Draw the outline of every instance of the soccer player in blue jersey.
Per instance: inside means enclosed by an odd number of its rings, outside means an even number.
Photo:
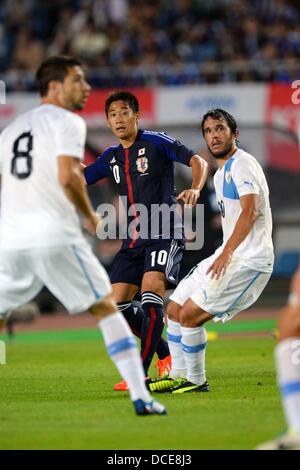
[[[141,353],[146,377],[154,353],[158,352],[160,368],[167,370],[170,363],[170,355],[167,344],[161,337],[163,330],[163,300],[168,282],[176,285],[184,246],[184,240],[182,224],[176,213],[170,227],[165,227],[163,221],[157,225],[157,230],[153,232],[153,224],[159,218],[158,207],[161,203],[173,208],[178,199],[191,206],[195,205],[207,177],[207,164],[199,155],[165,133],[138,129],[140,113],[138,99],[128,91],[120,91],[112,94],[107,98],[105,105],[108,126],[119,141],[119,145],[108,148],[94,163],[83,170],[88,186],[106,177],[112,177],[118,185],[120,195],[127,198],[127,213],[132,214],[128,219],[133,231],[123,242],[121,249],[115,259],[110,276],[113,288],[113,297],[133,330],[141,336]],[[191,188],[183,191],[175,198],[174,173],[174,161],[191,167],[192,179]],[[140,290],[142,297],[141,310],[134,315],[132,301]],[[147,220],[141,220],[137,204],[143,204],[147,209]],[[146,222],[150,225],[146,235],[140,238],[139,233],[141,225]],[[128,385],[124,382],[115,385],[115,390],[126,390]],[[166,237],[167,228],[169,232]]]

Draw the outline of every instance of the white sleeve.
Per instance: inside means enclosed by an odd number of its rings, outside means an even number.
[[[260,186],[258,176],[258,169],[256,166],[255,162],[247,158],[237,160],[232,170],[232,176],[236,186],[238,193],[240,197],[249,194],[260,194]]]
[[[57,127],[57,156],[61,156],[61,155],[80,158],[78,159],[83,160],[84,155],[86,136],[86,124],[84,120],[79,116],[74,114],[69,113],[64,116],[64,118]]]

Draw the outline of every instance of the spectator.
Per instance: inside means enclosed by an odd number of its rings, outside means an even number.
[[[116,87],[160,85],[175,85],[191,83],[211,83],[227,81],[274,80],[286,82],[291,77],[299,77],[298,68],[293,64],[300,56],[300,4],[295,0],[218,0],[203,2],[199,0],[146,0],[142,2],[135,0],[81,0],[62,2],[55,0],[45,0],[42,4],[36,0],[4,0],[0,6],[0,50],[1,68],[8,90],[33,89],[33,71],[36,65],[45,55],[75,53],[89,64],[88,78],[94,86]]]

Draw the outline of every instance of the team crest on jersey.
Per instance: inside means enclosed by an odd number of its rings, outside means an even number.
[[[225,179],[228,184],[230,183],[231,177],[231,171],[226,171],[225,175]]]
[[[143,173],[145,173],[148,169],[148,158],[146,157],[141,157],[137,159],[136,162],[138,172]],[[143,150],[145,149],[140,149]]]

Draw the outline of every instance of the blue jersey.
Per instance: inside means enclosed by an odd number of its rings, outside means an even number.
[[[149,238],[153,238],[153,230],[150,235],[151,221],[156,220],[155,213],[159,205],[166,204],[170,207],[176,204],[174,177],[174,162],[179,162],[188,166],[191,158],[196,153],[164,133],[144,130],[139,130],[135,141],[129,148],[125,148],[121,145],[108,148],[93,164],[85,168],[84,172],[86,181],[89,186],[105,177],[112,177],[118,185],[120,195],[127,197],[127,214],[130,207],[132,216],[128,218],[128,222],[136,221],[137,230],[140,222],[139,215],[136,205],[142,204],[148,209],[149,229]],[[124,247],[131,248],[142,243],[142,239],[133,234],[131,238],[124,241]],[[173,219],[170,234],[171,239],[174,235],[174,227],[178,231],[179,221],[175,214]],[[163,236],[164,227],[162,220],[159,225],[158,232],[154,234],[155,238]]]

